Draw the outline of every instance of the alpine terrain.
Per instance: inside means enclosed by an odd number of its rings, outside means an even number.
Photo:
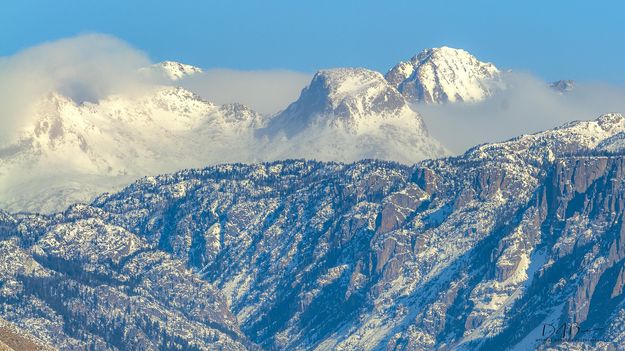
[[[372,158],[411,163],[422,159],[439,157],[448,153],[444,147],[429,135],[421,117],[409,104],[399,91],[387,82],[381,73],[361,68],[340,68],[320,71],[314,76],[309,86],[303,90],[298,100],[269,120],[266,127],[258,131],[257,135],[266,142],[268,149],[264,153],[268,159],[280,159],[298,157],[334,161],[351,161],[366,158]]]
[[[456,49],[443,46],[439,48],[426,49],[407,61],[402,61],[391,69],[386,75],[386,79],[394,86],[411,102],[432,103],[463,102],[478,102],[490,96],[499,89],[504,88],[501,79],[501,71],[492,64],[480,61],[463,49]]]
[[[182,88],[163,86],[137,96],[111,96],[96,103],[79,103],[53,92],[34,106],[34,122],[23,131],[18,141],[0,150],[0,207],[8,210],[53,211],[66,206],[72,202],[89,200],[98,193],[110,190],[134,180],[142,175],[163,173],[190,167],[197,167],[216,162],[247,160],[247,146],[252,140],[251,127],[263,121],[260,115],[241,105],[215,105]]]
[[[625,117],[608,113],[593,121],[573,122],[558,128],[498,143],[476,146],[461,156],[422,161],[413,166],[374,160],[345,163],[292,160],[252,164],[226,164],[141,179],[117,193],[100,195],[93,203],[73,205],[63,212],[48,215],[1,212],[0,217],[0,317],[28,336],[59,349],[138,350],[150,349],[229,350],[620,350],[625,343],[625,229],[623,220],[625,212]],[[322,116],[355,129],[361,127],[357,112],[363,100],[348,101],[340,108],[320,97],[319,110],[333,112]],[[288,122],[316,96],[315,90],[330,86],[331,73],[320,73],[298,102],[279,116]],[[386,95],[391,111],[405,111],[391,89]],[[361,71],[363,79],[377,76]],[[289,127],[280,132],[297,132]]]
[[[58,211],[77,201],[90,201],[98,193],[116,190],[141,177],[225,162],[253,162],[292,158],[306,158],[333,161],[351,162],[365,158],[374,158],[410,163],[446,155],[448,151],[428,134],[421,117],[409,104],[402,94],[379,73],[364,69],[333,69],[318,72],[298,100],[276,115],[264,116],[240,104],[216,105],[179,86],[186,77],[202,74],[202,70],[196,67],[169,61],[141,69],[141,73],[159,83],[135,94],[112,95],[97,101],[76,101],[58,92],[53,92],[33,103],[30,121],[15,142],[0,146],[0,208],[12,211],[49,212]]]

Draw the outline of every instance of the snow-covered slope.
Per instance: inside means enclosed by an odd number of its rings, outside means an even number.
[[[429,136],[421,117],[395,88],[388,83],[380,73],[362,68],[340,68],[319,71],[313,78],[309,86],[303,90],[298,100],[270,120],[265,128],[257,132],[258,136],[266,140],[268,146],[267,157],[271,159],[281,159],[296,156],[323,160],[352,161],[364,158],[376,158],[410,163],[427,158],[441,157],[447,151],[435,140]]]
[[[496,143],[477,146],[460,156],[420,162],[413,166],[373,160],[347,164],[292,160],[261,164],[226,164],[143,179],[114,194],[101,195],[90,205],[75,205],[63,213],[46,216],[0,214],[0,316],[49,344],[80,349],[171,349],[174,341],[179,349],[218,349],[317,350],[621,350],[625,340],[625,155],[616,148],[607,154],[602,147],[625,133],[625,117],[610,113],[593,121],[574,122],[555,129]]]
[[[451,48],[443,46],[439,48],[426,49],[409,60],[400,62],[386,74],[386,79],[394,86],[411,102],[437,103],[458,102],[476,102],[488,97],[501,87],[500,78],[500,72],[493,64],[479,61],[465,50]]]
[[[36,216],[20,216],[12,217],[0,212],[0,282],[0,304],[5,304],[0,315],[21,331],[58,350],[151,350],[238,351],[258,349],[242,334],[221,293],[186,267],[184,263],[150,244],[143,238],[120,227],[108,224],[99,219],[78,219],[86,213],[97,214],[85,206],[74,206],[72,210],[52,217]],[[18,222],[25,224],[22,228],[10,228]],[[68,222],[72,212],[81,214]],[[33,350],[46,350],[36,346]],[[16,350],[31,350],[25,347]]]
[[[33,105],[33,123],[23,130],[18,142],[0,148],[0,208],[13,211],[47,211],[59,210],[74,202],[90,200],[95,194],[113,190],[139,177],[224,162],[246,162],[291,158],[307,158],[340,161],[353,161],[365,158],[375,158],[408,162],[445,155],[445,149],[428,135],[420,116],[409,107],[403,96],[378,73],[362,69],[338,69],[319,72],[297,101],[275,117],[264,117],[240,104],[217,106],[182,88],[170,86],[157,86],[140,93],[110,96],[99,101],[78,103],[58,93],[52,93]],[[159,70],[173,80],[199,72],[193,67],[167,61],[149,68]]]
[[[262,122],[261,116],[241,105],[214,105],[181,88],[173,87],[159,87],[137,96],[111,96],[96,103],[77,103],[54,92],[34,106],[34,123],[24,130],[19,141],[0,150],[0,207],[11,210],[47,211],[60,209],[72,202],[88,200],[97,193],[113,190],[118,186],[142,176],[227,161],[249,161],[249,150],[252,143],[252,129]]]

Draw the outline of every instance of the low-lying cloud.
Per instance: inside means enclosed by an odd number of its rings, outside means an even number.
[[[182,80],[177,83],[208,100],[219,104],[234,103],[242,103],[263,114],[272,114],[278,112],[297,99],[301,90],[311,81],[312,75],[295,71],[281,70],[243,71],[228,69],[210,69],[201,74],[194,75]]]
[[[30,110],[34,103],[51,92],[58,92],[79,102],[94,101],[113,93],[127,93],[141,88],[145,83],[138,73],[138,69],[151,63],[146,55],[114,37],[100,34],[88,34],[39,45],[22,51],[13,56],[0,58],[0,132],[0,144],[15,137],[17,132],[29,122],[32,114]]]
[[[140,93],[157,85],[170,84],[180,85],[195,92],[207,100],[220,104],[239,102],[265,114],[271,114],[279,111],[296,99],[300,91],[310,81],[311,75],[287,70],[241,71],[226,69],[210,69],[201,74],[175,82],[164,81],[161,77],[146,75],[141,69],[152,64],[147,55],[123,41],[109,35],[97,34],[86,34],[38,45],[24,50],[12,56],[0,58],[0,147],[15,141],[21,130],[29,124],[34,116],[32,109],[35,104],[48,94],[56,92],[68,97],[79,103],[87,101],[94,102],[112,94],[131,94]]]
[[[523,134],[531,133],[555,127],[571,121],[593,119],[604,113],[613,112],[625,113],[625,88],[596,83],[588,83],[578,82],[572,91],[561,93],[549,87],[544,81],[525,73],[507,73],[504,78],[507,89],[479,103],[463,103],[436,105],[417,105],[417,109],[422,115],[431,134],[455,153],[460,153],[477,144],[506,140]]]
[[[35,46],[9,57],[0,57],[0,147],[14,141],[20,130],[31,122],[33,104],[51,92],[57,92],[71,98],[77,102],[96,101],[111,94],[127,94],[141,92],[156,85],[169,84],[180,85],[215,103],[242,103],[263,114],[273,114],[285,108],[296,99],[311,78],[311,74],[285,70],[245,71],[226,69],[211,69],[175,82],[166,82],[141,74],[141,68],[152,64],[147,55],[115,37],[99,34],[88,34]],[[625,112],[625,88],[595,83],[577,82],[575,90],[562,94],[549,87],[544,81],[526,73],[507,73],[504,78],[507,89],[480,103],[463,103],[436,105],[417,105],[432,135],[454,152],[460,153],[477,144],[502,140],[554,127],[573,120],[591,119],[608,112]]]

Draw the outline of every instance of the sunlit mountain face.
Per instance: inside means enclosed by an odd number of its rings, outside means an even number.
[[[592,22],[571,6],[565,26],[546,3],[525,20],[522,7],[448,4],[362,4],[357,8],[340,4],[169,4],[164,17],[161,3],[136,2],[110,13],[110,4],[54,7],[41,3],[20,15],[19,37],[11,19],[0,38],[0,65],[0,350],[374,351],[467,351],[472,350],[625,351],[625,89],[616,83],[622,74],[614,69],[613,57],[621,57],[618,45],[596,44],[618,36],[614,8]],[[441,39],[466,45],[467,50],[445,46]],[[111,32],[133,40],[129,42],[93,31]],[[25,14],[44,16],[36,26]],[[62,39],[76,27],[82,35]],[[13,19],[13,3],[2,8]],[[101,28],[116,18],[114,29]]]

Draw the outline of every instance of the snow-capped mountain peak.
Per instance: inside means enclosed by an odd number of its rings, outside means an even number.
[[[381,73],[362,68],[339,68],[335,69],[322,70],[316,73],[309,86],[303,90],[298,100],[273,119],[272,126],[283,126],[287,124],[295,128],[305,127],[312,123],[346,124],[350,129],[356,129],[404,114],[412,114],[415,120],[421,120],[417,113],[409,108],[408,104],[400,93],[386,81]],[[292,133],[297,131],[288,131]]]
[[[355,120],[375,117],[381,118],[399,114],[407,107],[406,102],[398,91],[388,84],[381,73],[362,68],[337,68],[339,69],[324,70],[317,73],[313,79],[307,91],[304,92],[298,101],[305,104],[310,102],[311,98],[317,98],[321,94],[325,93],[326,103],[323,108],[325,113],[331,112],[335,116]]]
[[[389,84],[380,73],[363,68],[340,68],[318,71],[311,82],[302,92],[298,100],[291,104],[286,109],[269,120],[266,127],[259,130],[258,134],[271,140],[271,150],[268,151],[269,159],[279,159],[295,153],[304,157],[328,160],[351,161],[363,158],[373,158],[390,159],[409,162],[445,155],[447,151],[435,140],[429,136],[420,115],[414,110],[398,90]]]
[[[310,89],[327,89],[328,93],[328,98],[333,104],[337,104],[349,97],[362,98],[373,97],[381,93],[388,88],[383,76],[378,72],[373,71],[363,68],[336,68],[334,69],[328,69],[317,72],[310,85]]]
[[[496,83],[499,79],[501,72],[492,63],[482,62],[465,50],[451,48],[444,46],[443,47],[424,50],[407,61],[402,61],[390,70],[386,75],[386,79],[394,86],[409,100],[415,102],[436,103],[459,102],[474,102],[479,101],[492,94],[497,87]]]
[[[194,66],[173,61],[165,61],[155,64],[148,68],[150,71],[160,75],[172,81],[177,81],[184,78],[197,74],[203,73],[203,70],[199,68]]]

